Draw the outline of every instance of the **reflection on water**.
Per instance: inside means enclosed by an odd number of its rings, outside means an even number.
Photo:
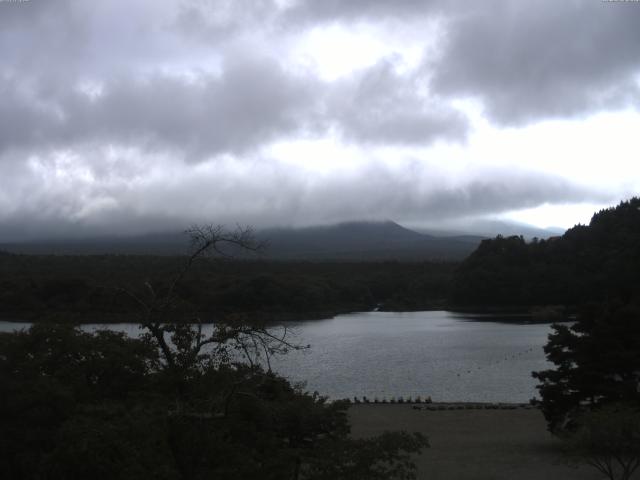
[[[531,371],[549,368],[542,349],[550,332],[549,324],[508,323],[512,318],[435,311],[425,312],[369,312],[340,315],[331,319],[289,323],[290,339],[297,343],[312,346],[308,350],[292,352],[271,362],[274,369],[296,382],[306,381],[306,388],[334,398],[341,398],[365,395],[369,397],[431,396],[434,401],[470,401],[525,402],[536,395],[535,384]],[[136,336],[140,332],[136,324],[96,325],[83,326],[88,331],[106,327]],[[25,325],[0,321],[0,332]]]

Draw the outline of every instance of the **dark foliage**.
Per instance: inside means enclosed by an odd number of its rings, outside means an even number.
[[[609,301],[614,300],[627,303],[640,294],[640,198],[634,198],[617,206],[594,214],[589,226],[577,226],[569,230],[561,237],[553,237],[547,240],[536,240],[528,243],[521,237],[500,237],[483,241],[475,252],[459,266],[454,276],[452,300],[455,305],[500,306],[562,305],[578,306],[590,301]]]
[[[176,293],[183,305],[175,305],[172,321],[178,314],[187,315],[196,310],[203,319],[214,320],[233,312],[266,319],[296,319],[329,316],[337,313],[371,309],[376,306],[383,309],[412,310],[441,307],[449,294],[450,277],[455,265],[450,263],[410,263],[388,262],[374,263],[280,262],[233,260],[209,258],[194,264],[189,273],[176,288]],[[0,317],[57,322],[78,321],[136,321],[137,304],[123,293],[122,287],[135,287],[147,282],[158,291],[169,289],[169,281],[183,266],[186,257],[118,256],[50,256],[0,255]]]
[[[551,431],[570,430],[575,427],[575,420],[581,411],[616,402],[640,403],[640,306],[632,304],[624,305],[588,306],[583,309],[579,321],[572,325],[555,325],[545,350],[548,359],[555,365],[555,369],[533,373],[534,377],[542,382],[538,388],[542,398],[541,405]]]
[[[216,349],[178,367],[168,365],[150,338],[132,339],[113,332],[84,333],[71,326],[36,325],[26,332],[0,335],[0,478],[15,479],[192,479],[205,478],[228,479],[336,479],[379,478],[402,479],[414,478],[415,468],[409,456],[426,446],[426,440],[418,435],[395,433],[368,440],[350,440],[345,403],[328,403],[322,397],[301,392],[279,377],[258,367],[227,361]]]

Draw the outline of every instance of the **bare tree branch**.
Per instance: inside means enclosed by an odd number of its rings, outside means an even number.
[[[167,322],[167,314],[178,302],[176,291],[197,260],[211,254],[231,259],[237,254],[243,252],[261,252],[266,245],[257,241],[251,228],[237,225],[235,230],[228,231],[222,225],[210,225],[194,225],[184,232],[190,237],[190,252],[183,265],[170,281],[166,289],[156,289],[150,281],[144,282],[146,295],[139,295],[128,289],[122,288],[118,289],[136,302],[141,308],[140,323],[157,345],[167,368],[173,369],[177,367],[193,368],[207,355],[216,355],[219,361],[227,361],[231,358],[228,353],[229,347],[241,352],[252,367],[258,364],[260,357],[264,355],[268,370],[271,370],[270,356],[304,348],[288,341],[286,327],[280,335],[274,334],[265,327],[246,324],[218,323],[213,326],[213,331],[207,335],[203,334],[202,322],[196,314],[192,324],[179,324]],[[215,348],[209,350],[209,345]]]

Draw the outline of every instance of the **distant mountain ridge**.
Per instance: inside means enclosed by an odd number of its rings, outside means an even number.
[[[274,258],[291,259],[371,260],[430,260],[437,259],[450,260],[463,258],[472,252],[482,239],[478,237],[476,241],[460,237],[437,237],[413,231],[391,221],[384,222],[350,222],[320,227],[270,229],[259,232],[258,236],[269,243],[267,255]]]
[[[267,259],[288,260],[426,260],[456,260],[464,258],[475,249],[483,237],[466,235],[445,237],[438,237],[410,230],[392,221],[380,222],[349,222],[332,225],[297,228],[273,228],[256,231],[256,238],[268,244],[263,257]],[[0,250],[17,253],[38,254],[124,254],[179,255],[188,252],[188,238],[181,232],[167,232],[126,237],[104,236],[91,238],[0,244]]]
[[[257,238],[269,245],[262,256],[266,259],[287,260],[332,260],[355,261],[392,260],[417,261],[426,260],[459,260],[469,255],[485,237],[481,235],[417,231],[404,227],[392,221],[376,222],[355,221],[330,225],[295,228],[270,228],[256,231]],[[146,255],[179,255],[187,253],[189,245],[187,236],[181,232],[176,231],[132,236],[100,236],[88,238],[0,244],[0,250],[17,253],[38,254],[123,254]]]

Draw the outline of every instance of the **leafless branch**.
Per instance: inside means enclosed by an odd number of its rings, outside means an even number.
[[[175,291],[198,259],[211,253],[215,255],[228,258],[239,252],[261,252],[266,245],[257,241],[251,228],[237,225],[235,230],[230,231],[219,225],[195,225],[184,232],[190,237],[190,253],[182,267],[170,281],[167,289],[156,289],[150,281],[144,282],[146,295],[139,295],[128,289],[122,288],[118,289],[136,302],[141,308],[141,328],[146,329],[150,336],[157,343],[167,367],[172,368],[177,366],[196,365],[202,357],[207,346],[216,346],[213,351],[221,353],[223,358],[229,358],[226,353],[228,346],[242,351],[250,365],[254,366],[261,355],[264,355],[270,372],[271,368],[270,356],[304,348],[287,341],[287,329],[284,328],[281,335],[273,332],[266,328],[248,324],[218,323],[211,334],[204,336],[201,320],[196,316],[192,325],[181,325],[173,323],[165,323],[167,311],[177,303]]]

